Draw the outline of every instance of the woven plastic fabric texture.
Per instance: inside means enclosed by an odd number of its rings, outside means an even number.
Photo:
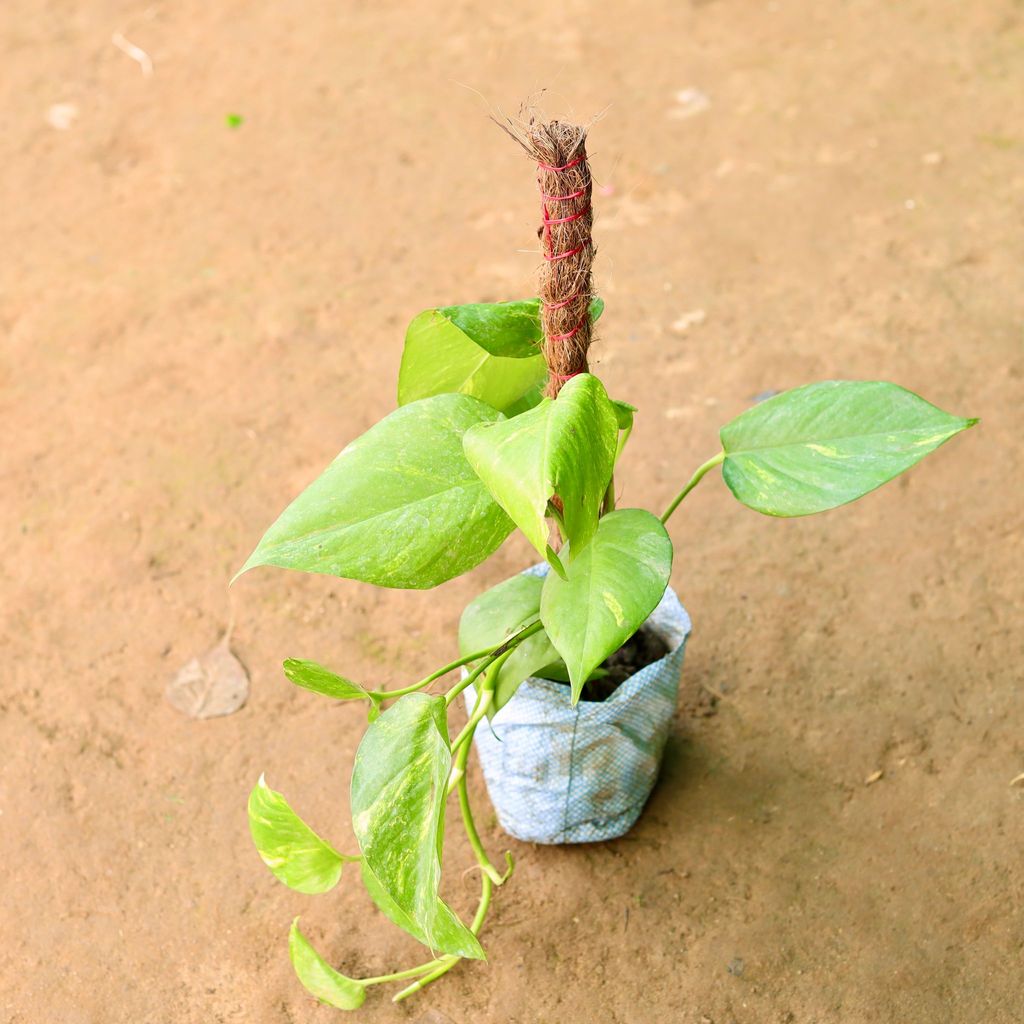
[[[625,834],[637,820],[655,784],[676,704],[686,642],[691,629],[690,618],[671,587],[646,622],[669,646],[669,653],[630,677],[606,702],[579,702],[573,709],[566,685],[531,677],[523,682],[510,702],[495,715],[489,729],[485,720],[476,731],[475,743],[491,799],[503,829],[518,839],[547,845],[609,840]],[[476,699],[472,686],[464,694],[469,708]],[[542,575],[547,565],[527,571]]]

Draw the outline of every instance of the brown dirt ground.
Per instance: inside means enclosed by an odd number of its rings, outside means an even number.
[[[660,507],[716,445],[716,427],[763,391],[827,377],[891,378],[983,423],[900,482],[849,508],[807,521],[769,521],[736,507],[720,482],[706,481],[678,515],[675,581],[697,624],[685,671],[687,690],[660,784],[640,825],[620,843],[554,850],[507,842],[491,820],[484,835],[494,853],[511,844],[519,865],[485,932],[491,963],[463,966],[428,993],[400,1007],[371,995],[362,1020],[758,1024],[1013,1022],[1024,1017],[1024,789],[1009,784],[1024,768],[1021,674],[1021,200],[1024,193],[1024,6],[1011,0],[566,1],[555,18],[526,3],[298,1],[288,4],[8,0],[0,13],[0,290],[2,461],[0,784],[0,1019],[7,1024],[295,1024],[339,1019],[303,995],[286,960],[285,932],[294,913],[340,968],[360,972],[407,963],[415,946],[374,914],[355,881],[327,897],[301,897],[274,883],[249,846],[243,803],[260,770],[320,829],[347,843],[347,776],[363,717],[287,686],[278,668],[283,656],[313,657],[390,686],[449,658],[462,603],[531,560],[525,543],[510,542],[490,564],[432,594],[382,592],[352,583],[261,570],[236,586],[237,649],[252,672],[252,699],[236,716],[192,723],[166,704],[162,689],[178,666],[216,641],[229,614],[225,582],[279,508],[350,439],[391,408],[404,323],[431,304],[531,294],[537,213],[531,169],[484,115],[547,85],[549,110],[608,113],[591,137],[599,195],[597,279],[609,305],[595,353],[612,392],[643,405],[623,481],[625,502]],[[466,850],[452,844],[451,896],[463,910],[476,898]],[[118,30],[153,56],[152,78],[110,42]],[[710,97],[709,109],[683,119],[677,93],[694,86]],[[57,102],[78,108],[67,131],[45,120]],[[707,315],[684,331],[672,326],[696,308]]]

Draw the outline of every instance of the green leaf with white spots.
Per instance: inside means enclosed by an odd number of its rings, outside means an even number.
[[[616,412],[601,382],[591,374],[579,374],[568,381],[555,400],[544,398],[538,406],[512,419],[479,424],[465,432],[464,445],[467,458],[495,498],[542,556],[560,572],[565,570],[548,544],[547,507],[551,497],[561,498],[566,537],[576,557],[582,553],[596,529],[600,507],[612,473],[618,433]]]
[[[291,926],[289,938],[289,954],[295,973],[305,988],[322,1003],[343,1010],[356,1010],[363,1004],[365,997],[365,986],[360,982],[342,975],[323,960],[299,929],[296,917]]]
[[[725,455],[722,472],[727,485],[740,502],[763,514],[784,517],[808,515],[846,504],[879,487],[977,421],[951,416],[901,386],[883,382],[827,381],[792,389],[756,405],[722,428],[720,435]]]
[[[672,544],[660,520],[645,510],[623,509],[604,516],[590,545],[570,561],[565,581],[552,572],[547,575],[541,597],[541,618],[548,636],[567,666],[571,683],[573,704],[578,700],[584,684],[593,671],[638,630],[660,601],[669,582],[673,553]]]
[[[513,527],[468,463],[462,449],[462,437],[470,427],[503,419],[492,407],[465,395],[446,394],[422,400],[396,410],[343,450],[326,471],[293,501],[263,538],[240,572],[259,565],[270,565],[364,581],[388,588],[427,589],[468,571],[494,552]]]
[[[459,647],[463,656],[498,645],[538,618],[544,581],[542,577],[521,574],[504,581],[479,595],[464,609],[459,626]],[[520,643],[502,664],[496,680],[495,695],[489,710],[489,717],[505,705],[525,679],[558,660],[558,654],[542,629]]]
[[[447,782],[451,767],[445,699],[415,692],[400,699],[369,726],[356,754],[351,786],[351,804],[354,830],[362,853],[365,868],[371,878],[368,888],[374,896],[374,883],[387,898],[377,903],[389,917],[433,950],[464,957],[484,959],[484,952],[475,936],[440,898],[441,855]]]
[[[340,879],[344,862],[359,859],[342,855],[306,825],[292,809],[282,794],[269,788],[262,775],[248,798],[248,817],[251,836],[261,858],[275,876],[286,885],[302,893],[313,894],[330,891]]]
[[[547,369],[539,348],[542,336],[538,298],[522,301],[442,307],[425,311],[413,320],[407,332],[399,375],[398,398],[400,406],[422,398],[447,393],[463,393],[480,399],[500,411],[509,412],[547,379]],[[591,305],[591,318],[596,321],[603,310],[603,302],[596,298]]]

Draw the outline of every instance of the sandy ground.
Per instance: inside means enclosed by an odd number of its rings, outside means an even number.
[[[675,581],[697,624],[685,671],[689,706],[711,711],[704,686],[724,695],[710,716],[681,710],[660,785],[634,833],[616,844],[549,850],[506,841],[491,818],[484,835],[495,855],[510,844],[520,864],[485,933],[491,963],[464,966],[420,998],[395,1009],[382,994],[367,999],[364,1021],[650,1024],[1008,1024],[1024,1018],[1024,787],[1024,711],[1021,694],[1021,202],[1024,189],[1024,6],[1011,0],[566,1],[555,14],[521,2],[140,3],[7,0],[0,11],[0,384],[3,559],[0,563],[0,1019],[6,1024],[296,1024],[341,1019],[303,994],[286,960],[285,937],[293,914],[342,970],[374,972],[407,963],[415,945],[374,914],[355,880],[328,897],[302,897],[274,883],[249,845],[243,803],[261,770],[319,829],[348,844],[347,783],[362,714],[290,688],[278,670],[283,656],[316,658],[392,686],[450,658],[462,603],[532,560],[524,542],[510,542],[489,565],[430,594],[382,592],[347,582],[262,570],[235,586],[236,648],[253,676],[250,703],[231,718],[193,723],[165,703],[163,688],[178,667],[218,639],[230,613],[226,581],[274,515],[346,443],[391,408],[404,326],[423,307],[532,294],[537,213],[531,168],[485,116],[545,86],[550,110],[585,115],[609,108],[591,138],[599,195],[597,281],[609,305],[595,353],[610,390],[641,405],[622,501],[660,508],[716,445],[716,428],[763,391],[828,377],[893,379],[982,424],[902,480],[852,507],[808,521],[769,521],[737,507],[719,481],[707,480],[678,515]],[[454,843],[449,863],[451,899],[466,910],[477,891],[465,849]],[[110,42],[117,31],[152,57],[153,75]]]

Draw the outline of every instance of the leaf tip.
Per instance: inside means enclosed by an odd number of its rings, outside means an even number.
[[[258,556],[259,548],[258,546],[250,555],[242,566],[231,578],[228,584],[229,587],[233,586],[237,580],[250,570],[264,563]]]
[[[556,574],[564,581],[567,580],[567,573],[557,553],[548,545],[546,548],[546,558],[551,567],[555,570]]]

